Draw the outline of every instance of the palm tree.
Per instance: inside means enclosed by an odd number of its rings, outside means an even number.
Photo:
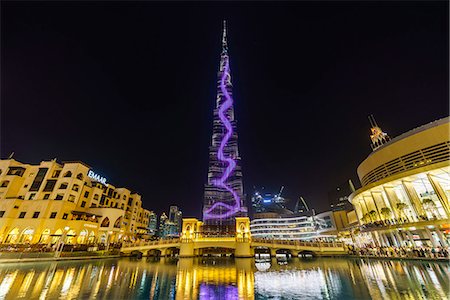
[[[371,219],[369,213],[366,213],[366,215],[365,213],[361,219],[361,221],[365,224],[370,223],[371,221]]]
[[[425,198],[422,200],[422,204],[425,210],[429,212],[435,217],[436,217],[435,212],[437,212],[439,216],[439,214],[436,208],[436,205],[434,201],[430,198]]]
[[[375,210],[372,210],[369,212],[370,218],[373,220],[371,221],[375,221],[377,214],[377,212]]]
[[[396,205],[396,209],[398,210],[400,217],[404,216],[408,219],[406,216],[405,211],[406,210],[408,206],[407,204],[402,202],[398,202]]]
[[[382,216],[383,216],[384,221],[385,221],[390,217],[391,213],[391,209],[387,207],[382,207],[380,211]]]

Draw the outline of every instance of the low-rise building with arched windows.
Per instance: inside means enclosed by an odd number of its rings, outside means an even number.
[[[140,195],[125,188],[118,188],[106,182],[105,178],[94,173],[89,166],[81,162],[71,162],[59,163],[55,160],[49,161],[43,161],[38,165],[24,164],[13,159],[0,160],[0,243],[7,244],[44,244],[51,245],[60,242],[67,244],[86,244],[101,243],[106,244],[125,241],[134,241],[147,238],[150,212],[142,207],[142,200]]]

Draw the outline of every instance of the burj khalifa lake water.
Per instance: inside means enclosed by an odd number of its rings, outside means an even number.
[[[174,259],[168,258],[135,260],[127,258],[102,260],[1,264],[0,269],[0,299],[240,299],[416,299],[449,299],[449,286],[450,264],[446,262],[410,261],[345,258],[322,258],[309,260],[293,259],[289,261],[243,259],[193,258]]]

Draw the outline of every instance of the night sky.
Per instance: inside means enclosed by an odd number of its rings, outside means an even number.
[[[1,101],[1,157],[6,158],[14,150],[16,160],[27,163],[36,163],[56,157],[60,161],[84,161],[113,185],[127,187],[143,195],[144,207],[158,212],[167,211],[170,204],[180,206],[185,216],[201,216],[203,189],[207,174],[208,156],[220,50],[222,20],[227,19],[229,26],[228,37],[236,115],[238,123],[240,153],[242,157],[245,193],[251,193],[256,185],[275,192],[284,184],[286,197],[296,199],[301,195],[318,211],[329,209],[327,193],[350,178],[359,186],[355,168],[371,152],[368,115],[373,113],[380,127],[392,137],[449,114],[448,53],[448,2],[364,2],[232,3],[157,3],[147,2],[127,3],[111,2],[9,3],[3,1],[1,15]]]

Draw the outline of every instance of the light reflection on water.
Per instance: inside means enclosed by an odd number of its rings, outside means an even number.
[[[197,259],[132,260],[128,259],[10,264],[0,265],[0,299],[168,299],[404,299],[449,299],[449,289],[450,263],[409,261],[405,262],[380,260],[340,259],[324,258],[313,260],[294,259],[287,263],[279,263],[275,260],[256,263],[253,259]]]

